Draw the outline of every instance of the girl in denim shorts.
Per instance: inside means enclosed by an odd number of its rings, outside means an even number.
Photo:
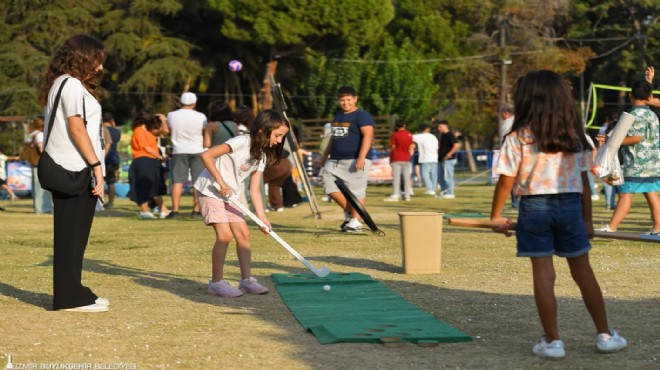
[[[553,262],[553,255],[566,258],[573,278],[582,293],[583,300],[597,329],[596,348],[600,353],[615,352],[627,347],[627,341],[609,326],[603,296],[589,261],[590,242],[593,232],[591,209],[591,196],[587,174],[591,166],[591,151],[586,139],[585,130],[574,108],[572,95],[564,79],[553,71],[531,71],[517,81],[514,95],[515,117],[511,131],[504,139],[495,171],[500,174],[493,198],[491,220],[498,226],[493,229],[510,237],[511,221],[501,214],[511,189],[521,197],[516,235],[517,239],[517,256],[531,258],[535,301],[544,333],[531,352],[537,356],[562,359],[565,355],[564,344],[558,333],[556,299],[554,293],[555,272]]]

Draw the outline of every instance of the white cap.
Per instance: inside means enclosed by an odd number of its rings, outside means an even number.
[[[184,93],[183,93],[180,99],[180,102],[184,105],[188,105],[195,104],[197,100],[197,98],[195,94],[190,92],[186,92]]]

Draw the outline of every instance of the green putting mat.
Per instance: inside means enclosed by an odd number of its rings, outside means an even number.
[[[332,273],[323,279],[310,274],[273,274],[272,279],[278,292],[283,300],[303,327],[313,333],[321,344],[342,342],[363,343],[380,343],[382,337],[400,337],[405,341],[416,343],[422,341],[453,342],[465,342],[473,340],[470,336],[452,327],[407,301],[401,296],[367,275],[359,273],[348,273],[336,274]],[[331,291],[324,291],[323,285],[330,285]]]

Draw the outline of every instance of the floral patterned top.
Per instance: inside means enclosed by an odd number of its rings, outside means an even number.
[[[521,137],[517,132],[511,132],[505,139],[501,149],[499,158],[495,166],[495,171],[501,175],[516,177],[516,182],[513,189],[516,195],[531,195],[569,193],[583,193],[581,173],[589,170],[592,165],[592,151],[588,150],[578,153],[567,153],[563,152],[553,153],[540,152],[534,141],[534,135],[526,130]]]
[[[623,155],[623,161],[622,166],[625,177],[637,177],[641,178],[650,177],[660,177],[660,124],[657,115],[647,106],[636,106],[629,112],[636,118],[626,136],[643,136],[642,141],[637,144],[622,146],[620,151]]]

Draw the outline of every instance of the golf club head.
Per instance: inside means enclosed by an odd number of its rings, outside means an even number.
[[[322,277],[326,277],[330,272],[329,268],[327,266],[323,266],[322,268],[315,271],[314,272],[317,276]]]

